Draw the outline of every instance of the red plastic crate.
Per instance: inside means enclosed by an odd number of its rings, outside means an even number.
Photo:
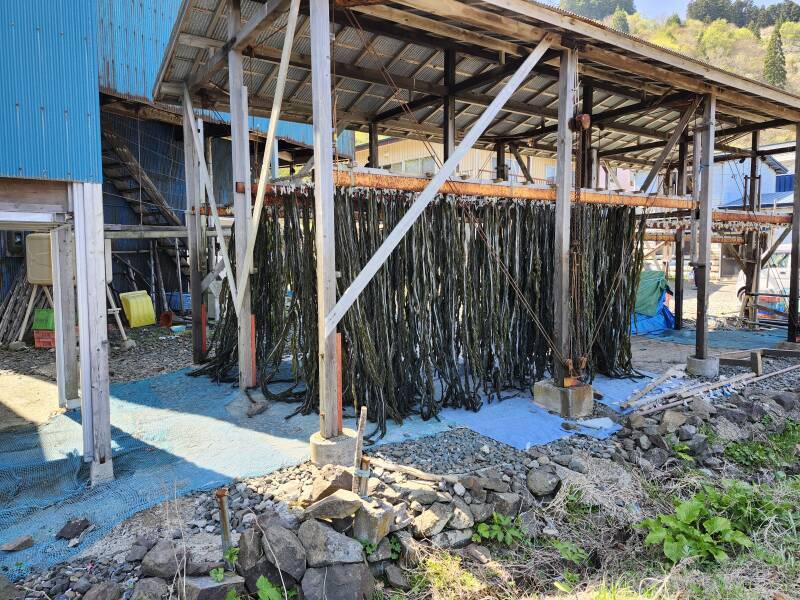
[[[55,332],[50,330],[34,330],[34,344],[35,348],[51,349],[55,347]]]

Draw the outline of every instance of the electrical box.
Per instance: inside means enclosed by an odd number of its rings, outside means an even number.
[[[20,257],[24,256],[25,244],[24,239],[25,237],[23,231],[7,231],[5,234],[5,257]]]
[[[52,266],[50,248],[50,233],[31,233],[25,238],[26,252],[26,261],[27,279],[30,284],[41,285],[52,285]]]

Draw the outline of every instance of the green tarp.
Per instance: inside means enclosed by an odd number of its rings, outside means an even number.
[[[664,291],[668,289],[668,286],[664,272],[660,271],[642,271],[640,275],[640,279],[637,291],[635,307],[635,312],[647,316],[655,316],[658,312],[660,300]]]

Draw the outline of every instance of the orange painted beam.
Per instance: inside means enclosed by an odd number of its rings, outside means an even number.
[[[711,243],[715,243],[740,245],[745,243],[744,236],[730,235],[712,235]],[[675,242],[675,233],[645,233],[644,241],[669,242]]]

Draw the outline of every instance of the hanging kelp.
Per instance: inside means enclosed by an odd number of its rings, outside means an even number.
[[[368,406],[368,416],[384,432],[387,418],[398,421],[418,411],[427,419],[446,406],[479,410],[483,399],[498,399],[505,390],[526,388],[545,375],[552,365],[554,204],[504,199],[439,196],[429,205],[338,325],[343,337],[343,402]],[[309,413],[318,408],[316,290],[313,197],[309,189],[287,189],[271,197],[261,216],[251,279],[252,310],[256,321],[256,355],[259,383],[264,394],[275,399],[300,401],[298,412]],[[629,327],[642,253],[642,225],[633,208],[578,204],[572,210],[571,252],[572,344],[570,359],[591,377],[597,372],[620,376],[631,372]],[[335,199],[336,270],[339,296],[409,208],[415,195],[398,191],[337,188]],[[228,289],[223,285],[222,316],[212,338],[211,360],[195,374],[207,374],[219,381],[234,381],[236,376],[237,321]]]

